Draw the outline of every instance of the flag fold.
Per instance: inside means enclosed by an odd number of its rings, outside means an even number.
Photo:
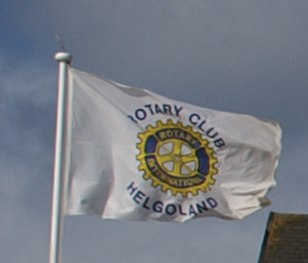
[[[167,98],[147,90],[128,87],[70,67],[69,74],[70,100],[68,104],[68,133],[66,149],[67,178],[65,200],[65,210],[67,215],[94,214],[103,218],[135,220],[154,220],[183,222],[193,218],[212,216],[231,219],[241,219],[269,204],[266,194],[275,184],[275,174],[281,149],[281,129],[277,123],[263,120],[247,115],[224,112],[200,107]]]

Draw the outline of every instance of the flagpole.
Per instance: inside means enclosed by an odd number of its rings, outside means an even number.
[[[64,218],[63,207],[64,166],[65,166],[64,160],[65,132],[66,129],[65,124],[66,106],[67,96],[68,70],[72,57],[69,53],[63,52],[59,52],[55,54],[55,59],[59,64],[58,92],[57,105],[57,117],[56,121],[55,144],[54,162],[53,187],[51,217],[50,242],[49,263],[62,263],[62,242]]]

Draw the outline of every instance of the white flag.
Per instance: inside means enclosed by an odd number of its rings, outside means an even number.
[[[224,112],[203,108],[167,98],[146,90],[129,87],[71,68],[69,72],[70,78],[71,104],[69,104],[69,135],[67,144],[68,166],[65,206],[67,215],[94,214],[104,218],[136,220],[157,220],[183,222],[193,218],[212,216],[231,219],[240,219],[269,204],[265,194],[275,185],[275,174],[281,149],[281,129],[277,123],[261,120],[251,116]]]

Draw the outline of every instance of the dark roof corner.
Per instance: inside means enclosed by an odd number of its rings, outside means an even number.
[[[268,221],[260,254],[259,263],[308,263],[308,214],[287,214],[271,212]]]

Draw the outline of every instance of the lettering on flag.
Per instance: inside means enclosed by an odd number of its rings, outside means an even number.
[[[67,194],[65,201],[66,215],[95,214],[103,218],[135,220],[154,220],[183,222],[193,218],[212,216],[233,219],[241,219],[264,207],[267,192],[275,185],[275,174],[281,149],[281,128],[276,122],[264,121],[249,115],[230,113],[213,110],[170,99],[150,91],[128,87],[75,69],[70,69],[71,105],[71,134],[68,139],[68,149]]]

